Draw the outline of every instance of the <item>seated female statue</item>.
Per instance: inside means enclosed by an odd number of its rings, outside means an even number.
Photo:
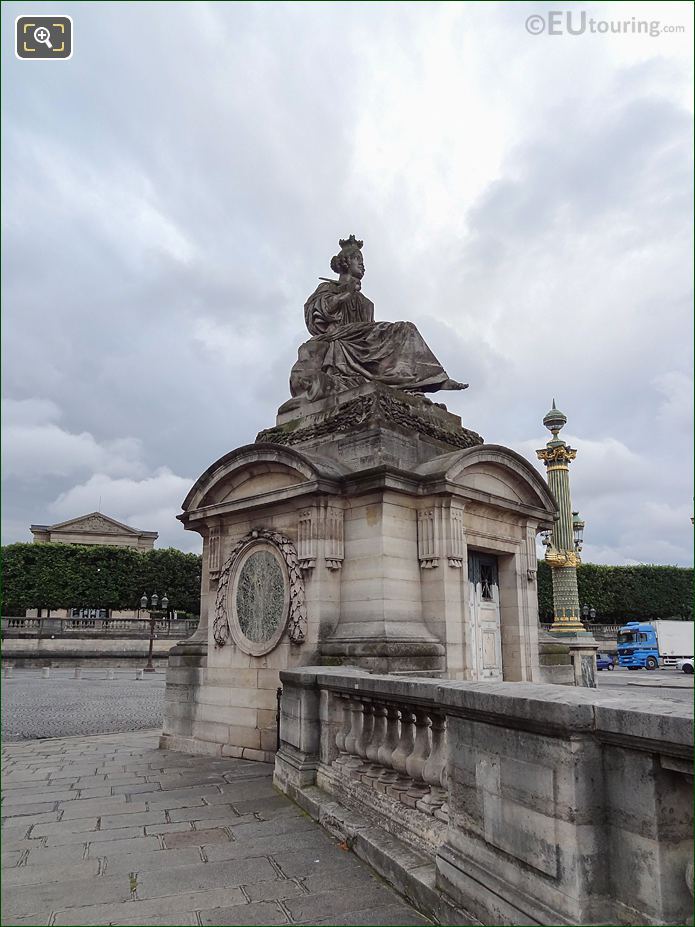
[[[331,259],[331,269],[340,276],[338,280],[323,280],[304,305],[305,321],[312,338],[299,348],[298,359],[290,374],[290,393],[299,400],[285,404],[294,407],[304,401],[312,401],[369,382],[375,382],[402,390],[422,393],[443,390],[462,390],[468,385],[451,380],[412,322],[374,322],[374,304],[361,293],[361,283],[365,270],[362,252],[363,243],[352,236],[340,242],[341,251]]]

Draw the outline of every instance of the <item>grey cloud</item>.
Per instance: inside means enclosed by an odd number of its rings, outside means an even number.
[[[3,143],[4,209],[5,394],[25,404],[18,424],[29,427],[48,402],[59,410],[52,422],[67,435],[89,434],[96,449],[124,440],[139,448],[136,473],[118,475],[97,455],[69,475],[35,471],[31,482],[10,480],[5,495],[4,538],[28,537],[21,527],[87,503],[99,485],[125,520],[178,512],[177,481],[192,480],[215,459],[272,424],[304,331],[301,306],[344,234],[365,238],[366,288],[380,319],[413,319],[453,377],[471,382],[471,389],[445,401],[492,443],[543,443],[540,421],[555,391],[580,445],[612,435],[634,455],[640,475],[634,498],[617,492],[610,519],[602,517],[601,487],[575,469],[582,510],[593,505],[597,548],[634,558],[630,534],[636,502],[677,508],[693,496],[687,466],[665,484],[659,476],[671,453],[687,461],[689,410],[680,397],[692,364],[689,331],[689,116],[680,105],[682,75],[665,41],[647,62],[615,63],[608,48],[566,46],[574,67],[584,56],[599,76],[578,84],[559,47],[526,40],[520,11],[442,5],[320,4],[68,4],[79,39],[73,59],[49,72],[3,55],[6,84]],[[472,99],[503,114],[498,123],[509,126],[499,167],[470,198],[457,181],[485,157],[488,128],[484,115],[469,125],[458,110]],[[654,558],[687,552],[681,527],[647,509]],[[456,92],[438,125],[426,120],[453,88]],[[3,4],[6,43],[20,5]],[[183,544],[174,527],[142,523]],[[439,73],[438,42],[446,42],[447,69]],[[447,208],[431,215],[430,200]]]

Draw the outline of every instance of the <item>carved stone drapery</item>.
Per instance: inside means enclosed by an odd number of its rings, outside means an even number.
[[[331,570],[337,570],[341,569],[344,556],[343,510],[334,506],[326,505],[324,516],[325,560],[326,567]]]
[[[219,526],[213,526],[209,529],[208,540],[208,565],[210,578],[214,579],[218,577],[220,572],[220,530]]]
[[[440,555],[440,527],[441,511],[437,506],[433,508],[419,511],[417,515],[417,527],[418,555],[421,567],[425,569],[438,568]]]
[[[322,501],[317,505],[300,512],[298,518],[298,556],[300,568],[304,571],[312,570],[316,565],[319,554],[320,541],[324,543],[323,557],[326,568],[333,571],[341,569],[344,556],[343,525],[343,510]]]
[[[527,578],[529,582],[535,582],[537,579],[537,565],[536,542],[536,537],[537,527],[527,528],[526,534],[527,572]]]
[[[450,567],[461,569],[465,555],[465,537],[464,516],[463,509],[452,507],[449,514],[450,520],[450,531],[448,557],[448,563]]]
[[[287,568],[289,579],[289,612],[286,626],[290,641],[295,644],[302,644],[306,637],[307,616],[303,578],[296,549],[291,540],[280,533],[265,529],[255,529],[239,540],[232,550],[220,573],[215,604],[215,613],[213,623],[213,637],[217,646],[222,647],[229,641],[231,634],[228,611],[228,594],[230,580],[239,557],[252,545],[258,541],[264,541],[272,545],[283,558]]]
[[[435,500],[430,507],[417,512],[417,529],[418,557],[422,569],[433,569],[438,567],[441,559],[445,558],[451,568],[461,569],[466,555],[466,534],[464,520],[464,510],[462,506],[450,506],[440,500]]]
[[[298,532],[298,553],[299,565],[302,570],[314,569],[317,553],[316,521],[313,509],[308,509],[299,513]]]

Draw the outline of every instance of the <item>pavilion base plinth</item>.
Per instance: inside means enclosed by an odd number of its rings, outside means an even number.
[[[333,639],[322,643],[321,654],[332,662],[339,660],[342,664],[359,666],[374,673],[408,673],[443,674],[446,670],[446,649],[443,644],[433,639],[413,640],[383,639]]]
[[[556,621],[547,633],[546,641],[553,638],[568,648],[572,666],[572,684],[585,687],[596,688],[596,655],[599,645],[592,634],[579,622],[574,624],[570,622]]]

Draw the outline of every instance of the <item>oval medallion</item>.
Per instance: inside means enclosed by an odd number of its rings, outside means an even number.
[[[284,616],[285,594],[285,581],[283,572],[276,556],[268,550],[253,552],[245,562],[239,573],[236,597],[236,610],[240,628],[244,636],[250,641],[257,643],[267,642],[276,634]]]

